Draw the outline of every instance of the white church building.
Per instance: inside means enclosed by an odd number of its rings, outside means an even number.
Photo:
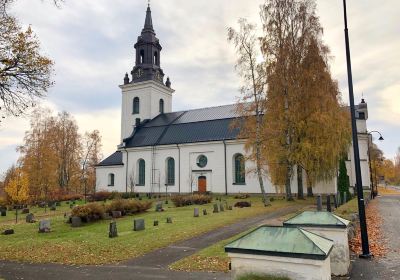
[[[120,86],[122,95],[121,120],[121,140],[116,152],[106,158],[96,166],[96,191],[102,190],[124,192],[156,193],[168,191],[170,193],[208,192],[225,194],[232,193],[259,193],[260,189],[256,175],[244,171],[254,168],[254,162],[245,160],[244,139],[238,139],[238,129],[231,129],[230,123],[238,117],[234,104],[174,112],[172,108],[174,91],[168,77],[164,83],[164,73],[160,66],[160,55],[162,48],[153,29],[150,6],[148,6],[144,26],[135,46],[136,52],[136,61],[130,77],[126,73],[123,85]],[[370,189],[370,181],[368,157],[368,136],[366,121],[368,117],[367,104],[363,101],[357,107],[356,111],[363,186]],[[313,193],[336,193],[337,188],[336,177],[330,181],[317,183]],[[355,178],[352,148],[350,146],[347,167],[351,186],[354,186]],[[264,182],[267,193],[275,193],[280,191],[266,176]],[[297,172],[293,172],[292,185],[292,193],[297,193]],[[303,178],[305,187],[305,173]]]

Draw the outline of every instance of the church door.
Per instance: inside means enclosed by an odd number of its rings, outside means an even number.
[[[198,192],[201,193],[205,193],[207,190],[207,186],[206,188],[207,183],[206,176],[199,176],[198,179]]]

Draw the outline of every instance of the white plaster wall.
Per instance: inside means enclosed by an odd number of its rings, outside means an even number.
[[[310,227],[303,227],[307,230],[314,233],[332,240],[334,241],[334,246],[332,250],[330,255],[331,271],[333,275],[342,276],[347,274],[349,269],[350,263],[350,257],[348,241],[348,232],[347,228],[332,228]]]
[[[362,184],[364,189],[370,189],[371,182],[370,181],[369,161],[368,158],[368,136],[362,134],[358,136],[359,150],[362,180]],[[348,157],[351,160],[346,162],[346,166],[350,181],[350,186],[354,187],[356,181],[355,177],[354,156],[353,147],[352,144],[349,148]]]
[[[140,118],[142,122],[145,119],[151,119],[155,117],[159,114],[159,102],[160,98],[164,99],[164,112],[167,113],[172,111],[172,93],[175,91],[154,81],[146,81],[144,82],[134,83],[120,86],[122,91],[121,130],[121,141],[131,135],[135,124],[135,119]],[[133,100],[136,96],[139,98],[139,114],[132,114],[133,110]]]
[[[228,253],[228,255],[231,259],[232,270],[234,277],[248,273],[270,274],[289,277],[290,279],[303,280],[330,280],[331,278],[330,260],[329,256],[324,260],[315,260],[272,256],[252,255],[248,254]]]
[[[124,166],[118,165],[119,166],[96,167],[96,191],[101,191],[103,190],[112,192],[113,191],[124,192],[126,191],[125,187]],[[115,175],[114,180],[114,186],[108,186],[108,176],[111,172]]]

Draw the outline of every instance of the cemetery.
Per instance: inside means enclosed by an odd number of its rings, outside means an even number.
[[[288,202],[282,197],[276,197],[270,207],[264,207],[258,194],[244,199],[235,198],[231,196],[215,196],[204,202],[199,200],[197,205],[191,202],[184,205],[175,206],[172,198],[167,205],[164,197],[150,198],[145,196],[135,199],[121,199],[129,206],[135,205],[135,211],[127,211],[126,205],[122,208],[116,207],[122,203],[119,199],[104,202],[91,202],[83,206],[84,200],[61,202],[54,212],[37,206],[29,207],[30,214],[20,214],[20,220],[15,225],[15,211],[7,211],[6,216],[0,218],[0,232],[10,229],[15,233],[5,236],[1,236],[0,249],[0,259],[43,263],[48,262],[70,264],[101,264],[116,263],[130,259],[181,240],[184,240],[239,221],[251,217],[293,206],[293,202]],[[296,205],[307,207],[311,204],[315,204],[315,198],[297,201]],[[245,201],[252,207],[233,207],[236,202]],[[92,208],[92,212],[83,219],[79,215],[88,210]],[[146,209],[138,210],[137,205],[145,205]]]

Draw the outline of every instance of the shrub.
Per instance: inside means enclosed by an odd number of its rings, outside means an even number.
[[[176,207],[180,207],[190,205],[200,205],[209,203],[212,201],[212,197],[208,195],[200,194],[196,194],[192,195],[178,195],[171,197],[172,202],[173,202]]]
[[[0,207],[6,207],[8,203],[7,202],[6,198],[2,197],[0,197]]]
[[[128,193],[123,193],[119,196],[122,196],[120,197],[124,199],[137,198],[137,194],[132,192],[126,192]]]
[[[233,197],[236,199],[245,199],[250,197],[250,195],[246,193],[244,194],[238,194]]]
[[[236,202],[234,205],[234,207],[238,207],[240,208],[247,207],[251,207],[251,202],[245,201],[238,201],[240,202]]]
[[[85,205],[79,205],[74,207],[71,212],[71,216],[76,216],[87,222],[91,220],[97,220],[101,219],[105,211],[104,206],[99,203],[89,203]]]
[[[108,199],[111,199],[117,195],[113,192],[104,191],[101,191],[94,193],[91,197],[91,199],[94,201],[104,201]]]
[[[117,199],[115,200],[114,200],[108,204],[107,204],[105,208],[106,212],[119,211],[126,213],[128,212],[131,213],[136,213],[143,212],[151,208],[152,202],[148,201],[142,201],[127,199]]]

